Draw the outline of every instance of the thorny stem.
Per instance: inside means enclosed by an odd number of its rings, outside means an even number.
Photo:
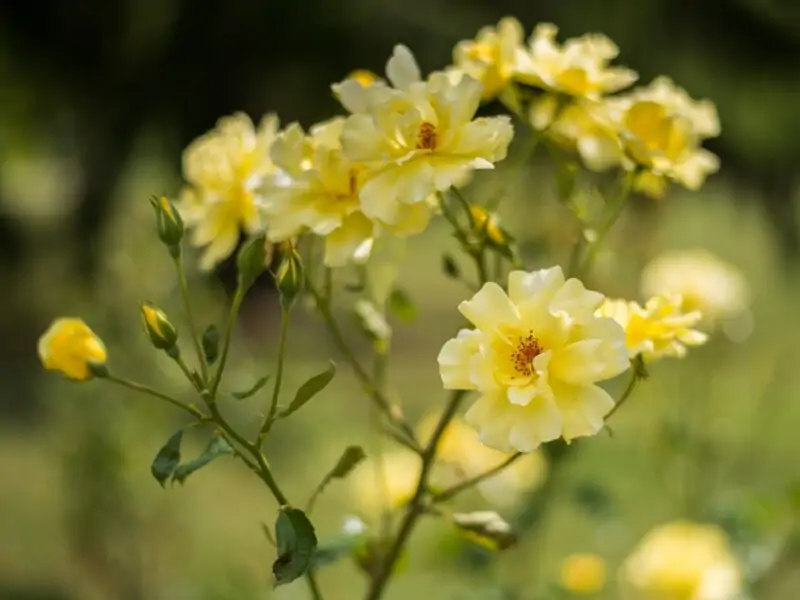
[[[174,261],[179,280],[180,291],[192,340],[195,350],[203,382],[207,384],[209,380],[208,366],[201,345],[197,327],[194,320],[190,302],[186,275],[180,253],[174,257]]]
[[[381,391],[361,364],[347,343],[336,319],[332,312],[328,302],[309,280],[305,286],[314,299],[326,326],[335,344],[369,395],[384,414],[392,425],[397,428],[405,439],[405,445],[417,453],[422,453],[421,448],[413,430],[400,413],[399,408],[390,401]]]
[[[216,397],[217,391],[222,379],[230,348],[232,335],[245,294],[245,290],[240,286],[238,286],[234,295],[230,310],[218,366],[213,381],[210,386],[210,395],[212,399]]]
[[[258,442],[259,446],[262,444],[274,421],[277,412],[280,393],[282,384],[284,368],[286,350],[290,311],[287,309],[282,309],[277,362],[277,370],[274,384],[269,412],[264,420],[258,436]]]
[[[450,400],[439,420],[433,434],[425,447],[421,456],[422,462],[420,475],[414,495],[408,506],[407,512],[389,551],[372,581],[367,596],[367,600],[378,600],[382,595],[401,552],[419,519],[425,512],[426,507],[424,499],[427,488],[429,476],[434,463],[438,443],[447,427],[457,411],[466,395],[466,390],[456,390],[451,395]]]

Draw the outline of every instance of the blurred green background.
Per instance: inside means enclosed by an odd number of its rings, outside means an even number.
[[[637,198],[597,270],[595,285],[611,294],[637,296],[639,271],[648,259],[664,249],[704,246],[744,271],[754,295],[748,322],[677,362],[656,365],[650,379],[614,423],[614,435],[586,440],[560,477],[556,500],[543,529],[509,552],[493,559],[454,539],[446,527],[427,521],[412,547],[408,570],[393,586],[389,598],[490,598],[490,590],[509,589],[507,598],[530,598],[554,580],[560,560],[569,552],[596,551],[608,561],[611,582],[598,598],[617,599],[612,572],[647,528],[669,518],[688,517],[725,524],[740,549],[744,566],[763,579],[756,598],[789,600],[800,590],[800,560],[789,541],[796,533],[797,429],[800,425],[799,321],[797,187],[800,158],[800,3],[789,0],[543,0],[537,2],[470,0],[351,0],[347,2],[264,0],[86,0],[81,2],[8,0],[0,6],[0,407],[0,598],[42,600],[268,598],[272,552],[259,527],[275,518],[272,498],[240,464],[220,460],[182,486],[162,490],[148,472],[153,455],[182,418],[152,401],[96,383],[78,387],[40,370],[34,349],[37,337],[57,314],[82,315],[107,343],[115,370],[177,393],[190,393],[171,364],[151,350],[139,327],[138,302],[151,299],[177,318],[180,312],[173,273],[152,229],[149,194],[178,191],[181,149],[223,115],[243,109],[256,118],[268,110],[307,126],[338,111],[328,86],[358,67],[380,72],[395,43],[410,45],[425,71],[448,65],[453,44],[511,13],[530,31],[538,21],[554,21],[566,37],[599,30],[620,44],[620,63],[636,69],[644,82],[667,73],[694,96],[712,98],[720,112],[723,135],[707,145],[722,157],[722,170],[697,194],[674,193],[661,203]],[[414,324],[396,326],[390,379],[414,420],[442,405],[435,355],[460,321],[455,309],[465,290],[440,275],[440,255],[455,244],[439,221],[407,247],[401,261],[401,281],[421,310]],[[304,497],[348,443],[358,440],[375,453],[366,401],[344,368],[328,392],[269,439],[268,453],[290,497]],[[477,180],[469,194],[507,191],[499,214],[524,246],[526,264],[534,269],[564,258],[575,225],[552,197],[552,174],[543,155],[522,169],[506,167]],[[277,303],[267,282],[247,300],[229,385],[237,390],[273,368]],[[317,320],[308,312],[298,318],[290,343],[289,390],[336,355]],[[222,322],[233,272],[227,265],[212,277],[192,276],[196,304],[204,322]],[[330,486],[314,516],[321,537],[335,534],[356,505],[346,483]],[[347,561],[320,574],[328,599],[361,597],[363,577]],[[253,426],[262,398],[229,410],[241,427]],[[300,583],[274,593],[278,599],[305,598],[306,590]],[[354,326],[349,330],[366,358],[369,348]],[[339,306],[344,312],[354,299],[341,289]],[[466,507],[486,506],[473,496]]]

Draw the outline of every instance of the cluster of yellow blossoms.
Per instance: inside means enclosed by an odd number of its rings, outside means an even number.
[[[675,181],[691,189],[698,189],[707,176],[719,168],[718,158],[700,146],[704,140],[719,135],[720,128],[715,106],[707,101],[696,101],[667,77],[659,77],[649,85],[624,94],[610,96],[634,84],[638,75],[631,70],[608,65],[620,52],[611,40],[601,34],[590,34],[567,40],[561,47],[556,41],[557,27],[547,23],[538,25],[526,45],[522,27],[516,19],[504,18],[497,26],[482,29],[475,40],[460,42],[454,53],[456,67],[484,82],[484,99],[498,97],[519,112],[522,108],[519,102],[520,84],[533,93],[527,108],[527,117],[534,128],[541,131],[554,141],[578,153],[588,168],[599,171],[618,166],[636,173],[634,189],[656,197],[663,196],[668,181]]]

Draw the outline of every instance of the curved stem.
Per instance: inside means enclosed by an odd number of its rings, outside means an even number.
[[[207,364],[193,316],[189,296],[187,280],[183,264],[180,254],[174,257],[174,261],[178,275],[181,295],[192,340],[198,360],[201,375],[204,383],[208,382],[209,373]]]
[[[511,465],[525,454],[518,452],[511,455],[505,460],[494,467],[462,482],[446,489],[433,495],[432,500],[435,503],[447,501],[462,492],[475,486],[485,480],[499,473]]]
[[[318,584],[316,580],[315,574],[312,570],[306,571],[305,577],[313,600],[322,600],[323,596]]]
[[[230,348],[232,335],[241,305],[246,291],[240,286],[238,286],[235,293],[230,310],[227,324],[221,353],[218,366],[213,380],[209,388],[211,393],[211,397],[214,398],[222,379]]]
[[[419,518],[425,513],[425,505],[424,498],[427,488],[429,476],[434,463],[438,443],[447,427],[457,411],[467,392],[463,390],[457,390],[452,393],[449,403],[438,422],[434,432],[423,451],[421,470],[414,496],[410,502],[404,519],[389,551],[372,581],[367,596],[367,600],[378,600],[384,592],[394,567]]]
[[[306,288],[314,299],[326,326],[335,344],[353,371],[358,380],[362,383],[366,392],[388,419],[390,423],[400,431],[414,451],[418,453],[422,452],[413,430],[403,417],[399,408],[395,405],[383,394],[359,361],[347,343],[337,321],[330,308],[330,304],[314,286],[312,281],[307,281]]]
[[[187,405],[172,397],[164,393],[149,387],[149,386],[111,375],[104,378],[104,379],[112,382],[132,390],[143,393],[167,402],[175,406],[197,418],[200,422],[207,422],[210,418],[193,405]]]
[[[269,411],[265,418],[259,433],[258,440],[258,445],[260,446],[274,421],[277,412],[280,392],[282,383],[284,368],[290,311],[283,308],[281,316],[281,324],[280,328],[276,378],[275,378]]]

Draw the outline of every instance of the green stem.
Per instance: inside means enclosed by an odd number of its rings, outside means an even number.
[[[305,577],[313,600],[322,600],[323,596],[315,577],[314,571],[310,570],[306,572]]]
[[[239,311],[245,295],[245,290],[240,286],[238,286],[234,296],[229,314],[218,366],[213,380],[209,388],[211,393],[211,399],[215,398],[218,389],[222,379],[230,348],[233,330],[234,330]]]
[[[505,460],[494,467],[473,477],[433,495],[432,502],[437,503],[446,501],[451,499],[462,492],[475,486],[485,480],[499,473],[511,465],[525,454],[518,452],[511,455]]]
[[[631,396],[640,383],[644,378],[641,369],[641,359],[637,357],[634,361],[631,377],[627,386],[620,397],[611,410],[605,417],[606,421],[610,419]]]
[[[209,420],[208,416],[194,406],[185,404],[174,398],[164,393],[149,387],[149,386],[111,375],[104,379],[112,382],[127,388],[165,401],[175,406],[197,418],[200,422],[205,422]]]
[[[361,364],[347,343],[336,319],[331,310],[328,302],[314,286],[312,281],[307,281],[306,288],[314,299],[324,322],[336,346],[353,371],[356,377],[362,384],[368,394],[394,427],[407,439],[408,443],[416,453],[421,453],[421,448],[411,427],[404,419],[399,408],[390,401],[381,391]]]
[[[190,369],[183,358],[180,354],[174,355],[168,354],[176,363],[189,381],[192,385],[198,392],[202,393],[202,387],[198,386],[198,383],[195,378]]]
[[[623,175],[618,188],[617,192],[608,204],[605,216],[597,229],[593,238],[587,246],[585,255],[580,263],[577,276],[584,276],[589,273],[597,256],[599,249],[621,214],[628,198],[636,175],[636,171],[626,171]]]
[[[290,311],[282,308],[277,361],[277,370],[275,378],[269,411],[265,418],[259,433],[258,440],[259,447],[261,446],[275,419],[277,412],[283,377],[287,340],[288,329],[290,317]]]
[[[196,353],[201,375],[204,383],[207,383],[209,379],[208,368],[202,348],[197,328],[192,313],[187,281],[186,274],[180,254],[173,258],[178,275],[181,295],[192,340]]]
[[[426,504],[424,498],[427,489],[429,476],[433,466],[437,450],[438,443],[447,427],[457,411],[466,395],[466,390],[457,390],[452,393],[449,402],[438,422],[433,434],[425,447],[421,456],[422,460],[421,470],[414,495],[408,506],[406,514],[398,532],[385,558],[372,581],[367,596],[367,600],[377,600],[383,595],[395,565],[404,547],[415,527],[419,519],[426,512]]]

